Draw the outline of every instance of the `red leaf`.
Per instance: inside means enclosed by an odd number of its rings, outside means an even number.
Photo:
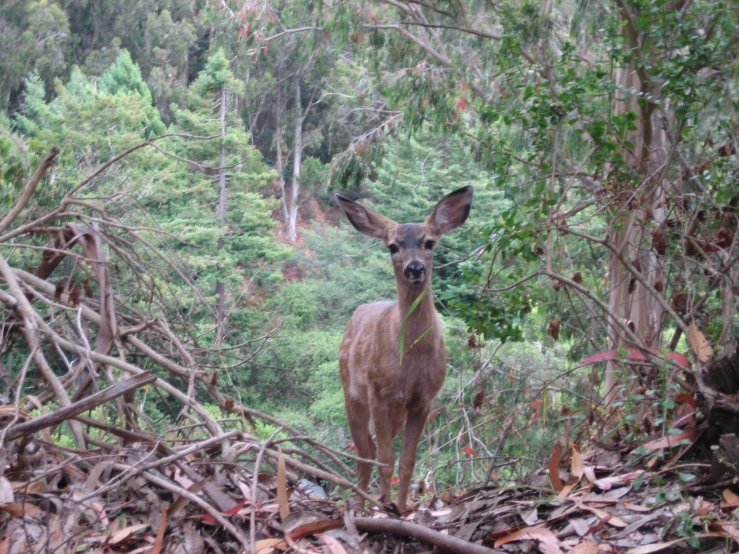
[[[677,445],[681,441],[685,439],[693,442],[697,437],[697,430],[694,428],[690,428],[681,433],[673,435],[668,435],[660,439],[648,442],[643,445],[648,451],[655,451]]]
[[[468,445],[461,449],[465,454],[466,454],[471,457],[474,457],[474,451],[471,445]]]
[[[464,98],[459,98],[458,105],[458,107],[461,111],[465,111],[467,106],[467,100]]]
[[[667,358],[672,360],[683,367],[690,368],[691,364],[689,360],[686,355],[676,352],[672,351],[667,354]]]
[[[609,361],[615,359],[616,355],[616,350],[608,350],[608,351],[597,353],[588,357],[581,362],[580,365],[586,365],[603,361]]]
[[[689,405],[693,408],[696,408],[696,399],[688,393],[681,393],[675,396],[675,400],[680,401]]]
[[[535,526],[520,529],[502,538],[496,540],[494,544],[494,549],[502,545],[517,540],[536,540],[540,542],[542,546],[548,547],[553,551],[559,551],[559,541],[554,533],[548,529],[542,526]]]
[[[393,476],[391,480],[391,484],[394,485],[398,484],[399,482],[399,477],[397,476]]]
[[[558,493],[565,488],[559,474],[559,460],[562,449],[561,444],[556,443],[549,463],[549,475],[554,491]]]

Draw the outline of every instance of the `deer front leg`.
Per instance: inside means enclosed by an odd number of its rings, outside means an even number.
[[[417,448],[428,414],[428,410],[417,410],[419,411],[409,412],[407,417],[404,434],[399,466],[399,480],[398,507],[401,512],[405,509],[409,489],[415,464]]]
[[[365,459],[374,459],[374,446],[369,428],[370,412],[369,406],[365,403],[351,398],[347,393],[345,396],[345,402],[349,425],[351,434],[356,450],[358,456]],[[357,468],[358,486],[362,491],[367,492],[371,476],[372,466],[370,463],[357,461]],[[364,500],[359,497],[357,498],[360,509],[364,504]]]
[[[379,468],[381,493],[380,502],[385,504],[391,500],[391,483],[394,467],[395,460],[393,446],[392,419],[390,415],[391,410],[375,401],[372,407],[372,417],[375,429],[375,439],[377,454],[377,460],[385,466]]]

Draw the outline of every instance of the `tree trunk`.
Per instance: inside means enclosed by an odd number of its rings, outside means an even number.
[[[623,159],[630,163],[640,177],[641,187],[635,190],[625,186],[617,192],[617,205],[622,213],[612,224],[608,239],[616,250],[609,253],[608,274],[610,287],[609,348],[645,346],[649,348],[661,347],[663,309],[654,296],[624,265],[623,260],[631,262],[642,274],[650,286],[654,287],[658,280],[664,281],[664,269],[663,262],[651,245],[651,227],[664,221],[664,190],[661,184],[668,148],[665,122],[661,122],[662,115],[649,104],[637,105],[637,94],[624,99],[616,99],[614,107],[614,115],[620,115],[628,111],[638,114],[637,129],[627,134],[626,139],[634,145],[633,150],[624,147],[621,152]],[[621,91],[634,90],[650,93],[655,99],[660,93],[650,82],[643,83],[632,62],[629,67],[617,69],[616,79]],[[618,373],[622,370],[618,361],[608,361],[606,373],[606,406],[610,406],[618,397]],[[625,338],[616,322],[616,318],[627,324],[642,344],[634,344]]]
[[[219,199],[217,213],[218,220],[225,235],[226,197],[227,193],[225,168],[226,162],[225,140],[226,124],[226,88],[221,88],[220,109],[221,135],[219,175]],[[225,287],[223,282],[219,278],[216,282],[217,305],[216,324],[216,344],[221,345],[225,337]],[[219,255],[224,247],[225,238],[223,234],[219,239],[217,249]],[[220,275],[220,263],[218,269]]]
[[[300,184],[300,178],[302,159],[302,135],[303,119],[304,119],[301,102],[300,78],[296,74],[295,81],[295,91],[296,113],[294,139],[293,171],[292,182],[288,207],[287,233],[290,240],[294,242],[297,240],[297,225],[298,199]]]
[[[282,148],[282,126],[284,105],[282,101],[282,95],[279,93],[277,98],[278,106],[276,113],[276,134],[275,138],[276,158],[276,169],[278,173],[278,182],[281,193],[281,204],[285,229],[287,229],[289,216],[288,202],[285,185],[284,172],[284,164]]]

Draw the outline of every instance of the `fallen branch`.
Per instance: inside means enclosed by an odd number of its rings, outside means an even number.
[[[42,429],[57,425],[78,415],[146,385],[155,382],[157,377],[148,371],[137,376],[112,386],[104,390],[84,398],[65,407],[53,411],[23,423],[14,425],[7,433],[6,440],[14,440],[23,436],[34,433]]]
[[[387,533],[395,535],[414,538],[432,545],[447,552],[463,554],[500,554],[502,551],[489,548],[438,532],[421,525],[402,520],[367,518],[355,518],[355,523],[358,530],[366,532]]]

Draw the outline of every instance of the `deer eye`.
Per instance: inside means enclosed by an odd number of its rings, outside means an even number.
[[[425,249],[428,250],[433,250],[433,249],[435,245],[433,240],[427,240],[425,243]]]
[[[394,244],[387,245],[391,255],[399,252],[399,250],[398,246]]]

